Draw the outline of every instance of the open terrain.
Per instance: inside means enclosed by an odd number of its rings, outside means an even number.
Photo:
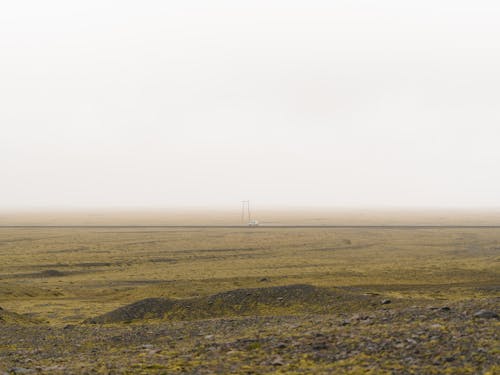
[[[71,227],[3,227],[0,231],[0,373],[280,373],[499,373],[499,340],[500,260],[500,228],[368,228],[265,228]]]

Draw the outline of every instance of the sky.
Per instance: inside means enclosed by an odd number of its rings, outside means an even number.
[[[238,207],[243,198],[263,207],[500,207],[500,3],[496,0],[348,0],[330,1],[310,0],[202,1],[18,0],[0,2],[0,209],[125,207],[130,208],[207,207]]]

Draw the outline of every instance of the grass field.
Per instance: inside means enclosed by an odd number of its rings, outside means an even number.
[[[485,307],[496,310],[500,292],[500,228],[443,229],[293,228],[31,228],[0,228],[0,306],[19,319],[5,319],[0,348],[0,370],[15,372],[17,367],[40,372],[74,372],[229,373],[304,372],[328,373],[334,369],[343,372],[416,372],[425,364],[429,373],[461,369],[462,373],[497,372],[498,326],[497,319],[485,320],[479,330],[477,321],[461,322],[457,319]],[[410,335],[423,330],[415,316],[428,314],[432,306],[446,306],[458,315],[447,323],[443,316],[423,317],[422,321],[440,325],[451,334],[466,329],[478,330],[467,345],[480,345],[486,352],[472,361],[472,348],[453,347],[454,354],[437,352],[434,356],[446,358],[441,362],[430,357],[406,366],[403,357],[374,357],[361,347],[356,347],[356,335],[379,335],[385,314],[391,313],[393,331]],[[149,315],[129,324],[115,323],[110,326],[88,325],[81,322],[146,298],[178,301],[176,319]],[[301,342],[296,333],[317,342],[316,333],[348,342],[335,360],[314,350],[294,353],[275,349],[280,340]],[[29,343],[28,336],[44,336],[56,329],[68,336],[68,325],[85,347],[67,349],[67,354],[48,349],[46,356],[29,351],[41,343]],[[144,351],[157,350],[158,338],[150,332],[172,330],[184,338],[173,347],[170,341],[154,355]],[[240,289],[256,297],[253,306],[238,300],[239,310],[228,305],[239,293],[216,295]],[[104,337],[122,336],[138,330],[127,342],[103,347]],[[288,295],[286,287],[297,284],[315,287],[313,295],[307,291]],[[321,297],[324,290],[339,301],[325,309]],[[280,286],[286,303],[277,303],[271,287]],[[210,350],[221,356],[233,351],[229,360],[209,358]],[[68,345],[72,340],[57,338],[54,345]],[[424,346],[441,338],[430,335]],[[229,345],[239,340],[250,340],[244,345]],[[210,297],[220,305],[217,310],[212,307]],[[100,356],[90,356],[91,350],[99,350]],[[204,347],[200,341],[215,341]],[[269,302],[258,299],[271,295]],[[324,341],[325,349],[334,344]],[[128,358],[120,361],[119,352]],[[354,324],[366,320],[371,324]],[[446,355],[458,359],[448,361]]]

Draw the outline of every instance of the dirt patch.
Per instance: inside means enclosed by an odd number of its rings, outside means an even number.
[[[41,277],[61,277],[66,275],[66,273],[57,270],[51,269],[47,270],[45,270],[39,273],[38,275]]]
[[[374,306],[372,297],[366,295],[350,293],[343,290],[334,290],[303,284],[286,285],[263,288],[253,288],[237,289],[208,296],[174,300],[165,298],[149,298],[122,307],[110,312],[85,321],[85,323],[115,323],[149,319],[190,320],[213,318],[227,316],[236,316],[307,313],[322,313],[341,312],[347,309],[369,309]]]

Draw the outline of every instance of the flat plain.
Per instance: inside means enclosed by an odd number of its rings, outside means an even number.
[[[500,294],[500,228],[267,228],[247,228],[96,227],[0,227],[0,373],[247,373],[499,373],[499,339],[498,303]]]

